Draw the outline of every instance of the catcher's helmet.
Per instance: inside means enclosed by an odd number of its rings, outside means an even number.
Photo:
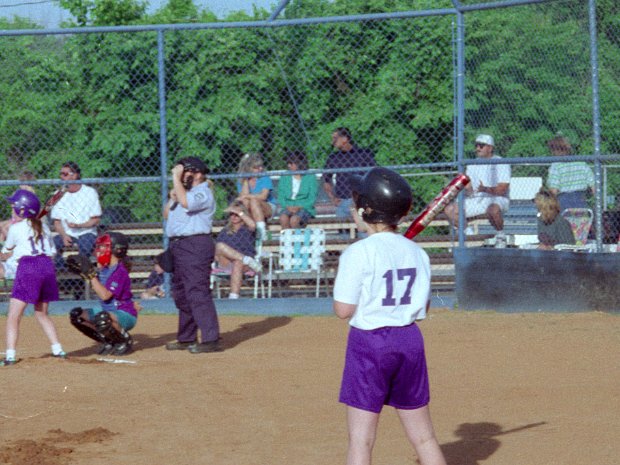
[[[36,218],[39,212],[41,205],[39,199],[34,193],[24,189],[18,189],[10,196],[5,199],[11,204],[16,215],[22,218]]]
[[[406,180],[396,172],[382,167],[375,167],[362,176],[353,176],[351,182],[354,203],[357,209],[363,209],[362,218],[366,223],[384,223],[392,225],[398,224],[399,220],[408,213],[412,203],[412,191]]]
[[[115,232],[108,232],[99,236],[96,241],[95,248],[98,262],[106,267],[110,262],[110,256],[113,255],[120,259],[124,258],[127,254],[129,243],[128,237],[121,233]]]
[[[129,240],[127,236],[121,233],[117,232],[108,232],[109,237],[110,235],[112,252],[116,257],[121,258],[126,257],[129,245]]]
[[[186,157],[179,160],[176,164],[182,164],[184,168],[184,171],[196,172],[200,172],[206,175],[209,171],[207,165],[200,159],[196,157]]]

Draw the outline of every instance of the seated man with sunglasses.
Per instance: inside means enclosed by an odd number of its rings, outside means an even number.
[[[486,215],[492,225],[497,231],[498,236],[503,235],[504,220],[503,213],[507,211],[509,206],[509,190],[511,175],[511,167],[507,164],[479,164],[467,166],[466,173],[472,181],[465,188],[465,213],[466,219],[482,215]],[[476,137],[475,146],[477,158],[482,159],[502,159],[494,153],[494,139],[491,135],[481,134]],[[445,212],[454,227],[458,225],[458,204],[454,202],[446,207]],[[466,228],[466,234],[471,232]]]
[[[102,212],[98,193],[94,188],[80,183],[65,184],[66,192],[53,208],[50,215],[53,221],[55,230],[58,234],[53,238],[57,250],[56,265],[60,268],[64,267],[64,261],[62,257],[63,249],[76,243],[80,254],[87,256],[92,254],[97,236],[97,227],[100,222]],[[76,162],[66,161],[60,171],[60,178],[64,181],[81,180],[81,171]]]

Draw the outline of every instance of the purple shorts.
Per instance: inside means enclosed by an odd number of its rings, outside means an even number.
[[[383,405],[389,405],[398,409],[416,409],[427,405],[430,399],[429,386],[423,339],[421,332],[416,324],[403,327],[385,327],[372,330],[361,330],[351,326],[349,334],[339,401],[349,406],[376,413],[381,412]]]
[[[43,255],[36,256],[24,256],[19,259],[11,296],[14,298],[30,304],[55,301],[59,300],[59,292],[56,277],[56,273],[53,261],[50,257]]]

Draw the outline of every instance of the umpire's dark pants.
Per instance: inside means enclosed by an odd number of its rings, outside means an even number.
[[[179,238],[172,238],[170,244],[174,265],[174,270],[172,278],[172,294],[176,305],[179,311],[179,320],[177,338],[178,342],[191,342],[197,340],[197,333],[199,328],[202,336],[201,342],[217,341],[219,337],[219,324],[215,306],[211,293],[210,284],[211,267],[214,259],[215,245],[210,234],[201,234]]]

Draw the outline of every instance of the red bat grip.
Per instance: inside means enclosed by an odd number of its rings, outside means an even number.
[[[464,174],[458,174],[441,192],[413,221],[405,233],[405,238],[412,239],[417,235],[440,213],[444,210],[445,206],[453,200],[458,194],[470,181],[469,177]]]

